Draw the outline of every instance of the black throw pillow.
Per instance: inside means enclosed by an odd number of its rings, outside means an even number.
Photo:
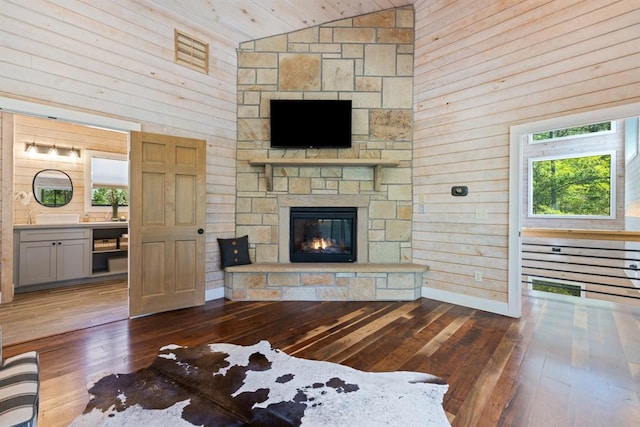
[[[221,269],[223,269],[228,266],[251,264],[248,248],[248,235],[239,238],[223,239],[217,238],[220,249]]]

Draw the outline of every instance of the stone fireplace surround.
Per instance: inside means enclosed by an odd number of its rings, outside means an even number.
[[[412,163],[414,18],[412,6],[403,6],[375,13],[323,24],[290,33],[242,43],[238,51],[238,106],[236,198],[236,235],[249,235],[251,265],[228,267],[225,271],[225,297],[236,300],[413,300],[419,298],[427,266],[413,264],[411,235],[413,210]],[[269,140],[270,99],[351,99],[353,103],[352,149],[272,149]],[[294,206],[317,206],[356,206],[358,210],[358,257],[356,263],[289,263],[289,209]]]
[[[279,233],[279,263],[256,263],[248,265],[228,267],[225,270],[225,297],[234,300],[309,300],[313,301],[336,300],[342,301],[405,300],[414,300],[420,297],[427,266],[405,263],[368,263],[368,229],[370,196],[364,195],[345,196],[341,195],[278,195]],[[347,263],[291,263],[287,261],[289,257],[289,249],[290,207],[312,207],[314,206],[357,207],[358,222],[357,220],[358,259],[365,262]]]
[[[289,234],[290,242],[289,246],[290,262],[357,262],[357,208],[351,207],[342,207],[324,206],[322,207],[291,207],[290,212],[290,222],[291,226]]]
[[[357,260],[368,260],[368,230],[367,226],[369,219],[368,214],[369,196],[316,195],[310,196],[282,195],[278,197],[279,215],[280,220],[279,224],[278,237],[279,259],[283,262],[288,262],[289,254],[290,207],[356,207],[358,220],[357,223],[357,245],[358,249]]]

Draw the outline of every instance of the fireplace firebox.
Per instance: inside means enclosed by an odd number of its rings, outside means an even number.
[[[291,207],[290,212],[290,262],[355,262],[357,250],[357,208],[353,207]]]

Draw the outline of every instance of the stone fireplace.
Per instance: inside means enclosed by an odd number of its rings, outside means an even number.
[[[249,235],[251,258],[254,263],[289,263],[289,208],[294,207],[333,206],[358,207],[357,263],[410,263],[412,259],[411,235],[413,202],[412,185],[413,65],[413,7],[405,6],[312,27],[294,32],[243,43],[238,50],[238,127],[236,193],[236,235]],[[270,99],[308,99],[352,99],[352,147],[348,149],[283,149],[270,147]],[[260,159],[278,160],[282,163],[255,163]]]
[[[412,265],[412,226],[413,204],[412,176],[413,100],[413,54],[414,19],[412,6],[404,6],[379,12],[320,25],[298,31],[243,43],[238,50],[238,110],[236,186],[236,236],[249,235],[251,266],[232,266],[225,271],[226,296],[232,299],[277,299],[348,300],[414,299],[419,296],[426,266]],[[352,148],[296,149],[272,148],[270,144],[270,99],[352,99]],[[346,262],[290,262],[291,208],[317,207],[355,207],[357,220],[356,236],[357,258]]]

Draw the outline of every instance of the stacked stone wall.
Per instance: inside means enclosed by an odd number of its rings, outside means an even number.
[[[329,195],[344,199],[357,194],[369,197],[366,259],[358,259],[358,263],[410,263],[412,259],[411,231],[412,223],[412,172],[414,23],[413,7],[407,6],[329,23],[286,34],[243,43],[238,49],[238,115],[236,235],[249,235],[252,261],[259,263],[288,263],[289,259],[280,259],[279,215],[278,196],[283,194],[304,196]],[[351,99],[353,104],[352,149],[271,149],[269,133],[270,99]],[[273,191],[267,191],[264,167],[249,165],[249,159],[266,158],[377,158],[399,160],[399,167],[382,169],[380,191],[374,189],[373,169],[369,167],[273,167]]]

